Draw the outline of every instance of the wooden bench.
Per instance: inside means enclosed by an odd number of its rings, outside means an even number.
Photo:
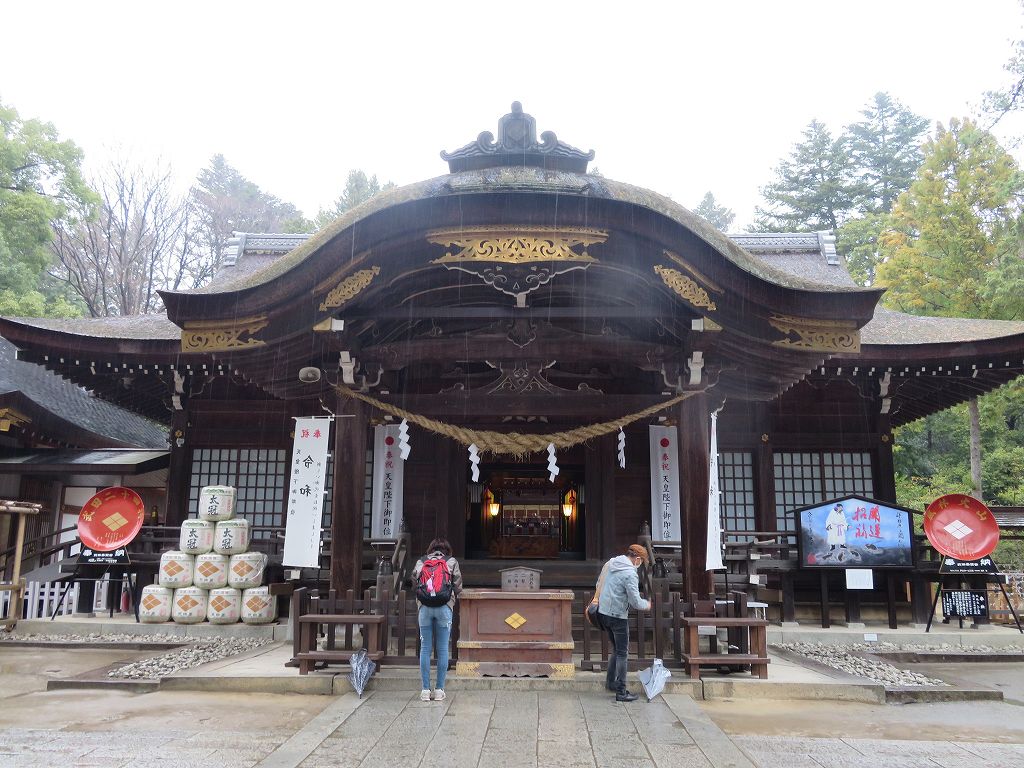
[[[350,648],[339,649],[334,646],[335,631],[339,627],[363,626],[363,648],[367,650],[368,657],[379,665],[385,654],[381,644],[386,617],[382,615],[362,614],[329,614],[312,613],[302,615],[297,618],[299,634],[298,652],[295,656],[299,665],[299,673],[305,675],[319,663],[328,664],[347,662],[358,649]],[[325,624],[328,628],[328,637],[323,649],[317,649],[318,627]]]
[[[770,661],[767,655],[767,621],[762,619],[731,617],[702,617],[688,616],[680,619],[685,632],[685,650],[682,656],[691,679],[700,679],[700,665],[735,665],[750,666],[752,671],[762,680],[768,677],[767,666]],[[750,653],[718,654],[704,654],[700,653],[698,627],[709,627],[748,630]]]

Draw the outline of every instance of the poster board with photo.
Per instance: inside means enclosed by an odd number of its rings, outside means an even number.
[[[806,568],[907,568],[913,566],[912,514],[910,510],[885,502],[858,496],[845,496],[798,509],[794,511],[798,523],[800,566]]]

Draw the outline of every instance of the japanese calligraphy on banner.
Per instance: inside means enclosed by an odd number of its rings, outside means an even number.
[[[651,529],[653,542],[681,543],[681,528],[679,494],[678,445],[678,430],[674,427],[649,426],[649,435],[651,471]]]
[[[283,557],[283,565],[295,567],[318,567],[321,538],[321,531],[330,426],[330,420],[321,418],[300,418],[295,420],[295,432],[290,470],[289,494]]]
[[[375,427],[374,443],[371,540],[392,540],[397,539],[401,526],[403,511],[404,463],[399,456],[399,425],[380,425]]]

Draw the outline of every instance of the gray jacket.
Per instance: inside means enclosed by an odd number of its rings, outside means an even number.
[[[452,596],[448,603],[449,608],[454,609],[455,602],[457,597],[463,590],[463,581],[461,572],[458,561],[453,557],[448,557],[447,562],[452,581]],[[423,567],[424,561],[430,559],[439,559],[444,557],[443,553],[439,551],[429,553],[418,560],[413,569],[413,581],[414,585],[418,582],[419,574]]]
[[[645,611],[650,609],[650,602],[641,598],[639,593],[637,569],[626,555],[620,555],[608,561],[600,589],[599,612],[607,616],[627,619],[629,607]]]

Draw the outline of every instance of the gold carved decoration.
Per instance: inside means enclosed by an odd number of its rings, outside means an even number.
[[[20,428],[31,422],[31,418],[12,408],[0,408],[0,432],[8,432],[12,426]]]
[[[774,341],[772,345],[804,349],[809,351],[832,352],[860,352],[860,332],[851,321],[834,321],[778,315],[773,315],[768,321],[774,328],[784,334],[784,338]]]
[[[665,257],[671,260],[688,272],[703,285],[709,289],[717,293],[724,293],[723,289],[692,266],[679,256],[673,252],[668,250],[664,250]]]
[[[319,307],[320,311],[337,308],[354,298],[371,283],[373,279],[380,271],[380,267],[374,266],[368,269],[360,270],[347,277],[333,289],[329,293]]]
[[[459,676],[474,676],[478,675],[480,666],[479,662],[468,662],[459,660],[456,664],[456,674]]]
[[[264,316],[251,317],[213,323],[187,323],[181,335],[181,351],[210,351],[240,349],[265,345],[264,341],[256,338],[255,334],[269,324]]]
[[[704,289],[693,280],[677,270],[659,265],[654,267],[654,271],[659,275],[665,284],[679,296],[696,307],[705,308],[712,312],[718,309]]]
[[[705,317],[704,320],[704,330],[707,332],[719,332],[722,330],[722,326],[718,324],[709,318]]]
[[[478,227],[437,230],[428,233],[427,238],[430,243],[462,249],[457,252],[450,252],[432,262],[436,264],[456,263],[470,261],[495,262],[510,264],[526,264],[539,261],[597,262],[585,251],[586,246],[603,243],[607,238],[607,231],[585,228],[534,227],[485,227]],[[573,250],[584,245],[584,250]]]

